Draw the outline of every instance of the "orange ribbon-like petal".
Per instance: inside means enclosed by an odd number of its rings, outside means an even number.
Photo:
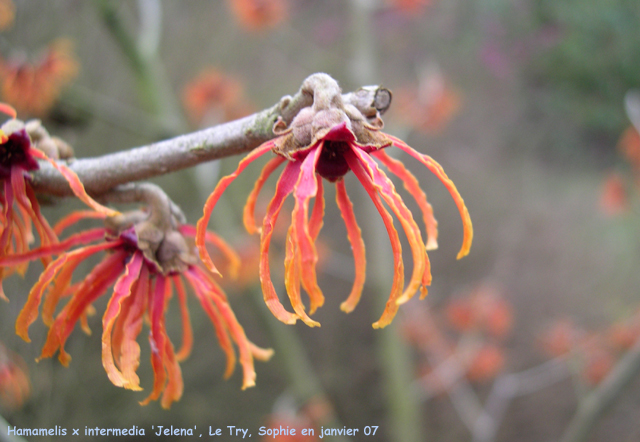
[[[457,206],[463,223],[463,243],[456,259],[460,259],[469,253],[473,238],[473,226],[467,208],[454,183],[449,179],[441,165],[439,164],[429,156],[416,151],[401,140],[390,135],[386,134],[393,142],[396,146],[410,155],[419,161],[438,177],[448,190]]]
[[[206,248],[205,241],[207,227],[213,210],[223,192],[237,177],[246,167],[258,158],[271,150],[273,146],[272,140],[263,144],[249,153],[246,157],[241,160],[235,172],[222,178],[209,196],[203,208],[203,215],[197,223],[196,244],[198,248],[200,257],[208,269],[214,273],[219,274]]]
[[[358,303],[364,286],[366,271],[366,264],[365,245],[361,235],[361,231],[357,223],[353,209],[353,205],[347,195],[344,180],[341,179],[336,182],[336,201],[346,226],[347,234],[353,252],[355,267],[355,277],[352,289],[346,301],[343,302],[340,307],[344,312],[349,313],[353,310]]]
[[[403,263],[401,246],[398,234],[394,226],[392,217],[384,207],[369,175],[354,152],[350,151],[346,151],[345,157],[350,169],[361,183],[369,195],[381,216],[389,235],[394,259],[394,275],[390,297],[380,319],[373,324],[373,328],[383,328],[390,324],[398,310],[398,303],[396,302],[401,296],[404,283],[404,263]]]

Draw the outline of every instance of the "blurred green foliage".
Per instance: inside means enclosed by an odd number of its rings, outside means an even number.
[[[537,0],[532,3],[534,10],[533,17],[538,28],[538,33],[550,35],[553,40],[550,48],[535,57],[532,72],[535,82],[543,86],[545,93],[550,95],[550,103],[576,123],[588,131],[616,138],[628,124],[622,104],[624,95],[629,89],[640,88],[640,3],[636,0]]]

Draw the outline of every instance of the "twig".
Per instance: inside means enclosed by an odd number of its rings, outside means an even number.
[[[161,34],[162,22],[162,9],[159,0],[137,0],[140,18],[139,29],[137,44],[138,50],[142,56],[148,59],[155,57],[158,51]]]
[[[631,90],[626,93],[624,101],[625,101],[625,109],[628,117],[637,131],[640,132],[640,91],[636,90]]]
[[[426,391],[420,399],[427,400],[437,391],[446,391],[460,418],[471,434],[474,442],[489,442],[494,440],[510,403],[516,397],[532,393],[562,380],[570,375],[564,358],[556,358],[518,373],[501,375],[495,381],[486,401],[483,405],[465,377],[466,367],[459,348],[452,353],[444,337],[438,328],[428,308],[423,308],[411,311],[414,321],[421,324],[418,337],[422,344],[423,350],[433,369],[431,373],[423,377],[419,382],[421,389]]]
[[[495,440],[495,437],[509,405],[514,398],[520,396],[532,393],[560,381],[569,375],[564,358],[556,358],[518,373],[502,375],[495,380],[482,412],[478,417],[472,431],[474,442],[487,442]]]
[[[577,411],[567,428],[560,442],[577,442],[585,440],[588,436],[592,428],[605,411],[619,395],[623,393],[625,387],[640,371],[640,339],[638,339],[633,346],[622,358],[602,382],[589,394],[580,403]]]
[[[430,364],[435,367],[439,367],[443,361],[448,360],[449,366],[454,373],[453,377],[457,379],[457,382],[453,382],[447,392],[453,405],[462,421],[472,435],[474,427],[479,416],[481,416],[483,409],[481,402],[466,378],[458,373],[466,373],[462,362],[456,354],[449,356],[450,352],[445,338],[439,330],[428,306],[413,313],[420,315],[420,320],[423,325],[424,341],[427,345],[425,347],[425,353]],[[441,383],[447,382],[447,378],[452,375],[447,373]],[[434,372],[438,375],[442,375],[442,370],[438,369]]]
[[[193,166],[200,163],[246,152],[274,137],[272,130],[273,124],[280,117],[288,124],[302,108],[312,104],[312,96],[300,90],[294,97],[284,96],[279,103],[270,108],[247,117],[210,128],[152,144],[94,158],[76,160],[69,164],[70,168],[76,172],[90,194],[98,196],[121,184],[147,179]],[[32,185],[37,192],[58,196],[68,196],[72,194],[66,181],[51,165],[41,163],[39,170],[33,173]],[[344,95],[343,99],[359,108],[364,107],[366,102],[370,108],[385,101],[380,99],[388,94],[388,90],[380,87],[369,87]]]
[[[153,207],[158,212],[160,216],[168,220],[173,219],[182,224],[186,223],[186,218],[180,207],[171,200],[162,188],[152,183],[142,182],[140,183],[130,183],[116,187],[101,197],[102,202],[125,204],[138,203],[145,203],[153,214]]]
[[[157,51],[153,51],[153,47],[145,48],[138,43],[126,28],[113,2],[106,0],[93,0],[104,24],[125,57],[134,74],[137,84],[137,89],[146,108],[159,118],[163,127],[168,134],[174,134],[183,132],[186,125],[171,87],[163,74],[164,69],[158,58]],[[147,9],[154,8],[155,14],[141,8],[140,15],[147,15],[146,19],[154,23],[148,33],[156,32],[158,40],[161,27],[161,3],[149,1],[139,4]],[[153,46],[153,40],[149,43]]]

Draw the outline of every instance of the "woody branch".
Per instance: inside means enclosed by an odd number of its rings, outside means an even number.
[[[72,160],[68,165],[79,177],[88,193],[99,196],[119,185],[146,179],[191,167],[201,163],[247,152],[275,136],[272,130],[274,123],[279,119],[289,124],[301,109],[312,104],[313,98],[310,87],[321,86],[327,74],[313,74],[304,81],[302,87],[293,97],[285,96],[274,106],[244,118],[148,145],[98,157]],[[355,106],[366,116],[372,115],[377,111],[382,113],[389,107],[391,100],[391,91],[379,86],[368,86],[343,95],[343,100]],[[58,196],[71,196],[72,192],[63,176],[49,164],[41,163],[39,169],[33,173],[32,186],[37,192]]]

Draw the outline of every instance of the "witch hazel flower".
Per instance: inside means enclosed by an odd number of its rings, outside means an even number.
[[[310,326],[319,326],[318,322],[309,317],[301,300],[301,286],[307,292],[310,301],[309,314],[313,314],[325,301],[317,282],[316,267],[318,256],[315,243],[322,226],[324,209],[323,179],[336,185],[336,201],[344,220],[355,263],[355,275],[352,290],[340,308],[348,314],[357,306],[364,286],[366,261],[364,244],[346,188],[344,178],[351,171],[367,192],[383,220],[391,242],[394,260],[394,275],[390,296],[380,319],[373,324],[374,328],[384,327],[391,322],[401,304],[406,303],[419,290],[423,299],[431,282],[430,264],[426,251],[437,248],[437,225],[432,208],[414,175],[406,169],[404,164],[388,155],[384,149],[396,146],[423,164],[439,178],[452,195],[461,215],[464,229],[463,242],[457,258],[467,255],[472,244],[473,230],[468,211],[453,182],[449,179],[440,165],[427,155],[419,153],[398,138],[381,132],[383,125],[379,110],[369,102],[362,104],[369,92],[363,89],[344,98],[336,81],[326,74],[314,74],[303,82],[301,93],[313,97],[313,104],[302,109],[289,125],[279,119],[272,128],[276,137],[255,149],[240,162],[235,172],[221,179],[205,203],[203,217],[198,221],[196,241],[203,261],[211,269],[213,264],[204,244],[205,232],[213,210],[225,189],[252,162],[270,152],[276,154],[265,165],[248,198],[244,212],[244,224],[249,233],[261,232],[260,276],[264,299],[271,312],[282,322],[293,325],[298,318]],[[287,311],[278,298],[270,275],[269,248],[275,224],[285,200],[291,194],[295,203],[286,240],[285,285],[294,312]],[[269,176],[284,163],[284,168],[277,183],[275,192],[260,227],[255,225],[254,211],[258,195]],[[425,243],[419,227],[389,178],[381,169],[380,163],[401,180],[406,190],[417,201],[428,236]],[[398,219],[407,237],[413,257],[413,269],[408,285],[404,285],[404,265],[400,240],[391,216],[384,203]],[[315,198],[312,209],[309,201]]]
[[[62,38],[50,43],[46,49],[36,60],[30,61],[21,53],[7,59],[0,57],[0,92],[4,100],[17,108],[20,112],[42,117],[48,114],[55,104],[64,88],[77,77],[79,70],[79,64],[74,53],[72,41]]]
[[[113,385],[136,391],[142,390],[137,372],[140,361],[140,347],[137,340],[146,320],[150,327],[149,341],[154,379],[152,391],[141,404],[160,399],[163,408],[169,408],[172,402],[179,400],[183,391],[183,382],[179,362],[187,358],[192,350],[193,339],[186,297],[186,286],[190,287],[211,321],[221,346],[227,357],[225,377],[231,377],[237,360],[234,344],[238,347],[239,361],[243,368],[243,389],[255,385],[254,359],[269,360],[273,350],[259,348],[248,340],[242,327],[237,320],[224,293],[211,272],[200,265],[192,245],[196,227],[184,223],[183,217],[160,188],[150,184],[125,185],[125,195],[115,195],[122,202],[141,199],[149,204],[148,208],[105,217],[105,226],[77,233],[56,244],[35,249],[25,254],[0,259],[0,265],[13,265],[43,256],[60,255],[45,268],[30,294],[16,322],[16,333],[29,342],[28,329],[37,318],[42,303],[42,320],[50,328],[40,358],[52,357],[58,351],[60,363],[67,366],[72,358],[63,347],[78,321],[87,332],[86,315],[93,310],[92,304],[113,286],[113,290],[102,320],[102,363]],[[166,331],[165,319],[173,293],[177,295],[183,327],[181,348],[176,351]],[[229,274],[238,273],[239,259],[233,250],[213,232],[205,232],[205,242],[219,248],[229,261]],[[80,263],[101,252],[106,252],[104,258],[78,282],[72,285],[72,275]],[[58,225],[66,227],[86,217],[85,213],[71,214]],[[65,296],[70,299],[56,315],[56,307]]]
[[[50,136],[37,119],[25,123],[17,119],[15,110],[8,105],[0,103],[0,111],[12,117],[0,127],[0,205],[2,209],[0,213],[0,257],[26,253],[34,241],[33,228],[37,231],[41,247],[58,243],[57,235],[42,214],[35,193],[31,187],[29,173],[40,168],[37,160],[48,161],[65,176],[75,194],[97,211],[107,214],[118,213],[93,201],[86,193],[76,174],[64,165],[55,161],[61,158],[71,157],[74,153],[68,145],[58,138]],[[21,275],[26,271],[27,262],[11,268],[0,268],[0,299],[8,300],[2,288],[1,280],[16,271]],[[50,258],[43,255],[42,260],[45,266],[50,262]]]

